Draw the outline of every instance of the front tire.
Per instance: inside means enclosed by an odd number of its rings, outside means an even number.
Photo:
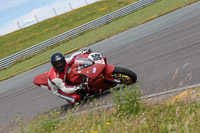
[[[129,85],[135,83],[137,80],[137,75],[132,71],[128,69],[121,67],[115,67],[113,72],[112,74],[115,79],[120,80],[120,84],[124,84]]]

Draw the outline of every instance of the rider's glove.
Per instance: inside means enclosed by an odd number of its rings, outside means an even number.
[[[82,51],[82,55],[83,54],[87,53],[87,49],[86,49]]]
[[[92,52],[91,49],[86,49],[82,51],[82,54],[86,54],[84,53],[90,54]]]
[[[75,91],[82,89],[80,85],[76,85],[78,86],[75,86]]]
[[[81,84],[77,86],[76,85],[75,90],[85,89],[84,88],[84,84]]]

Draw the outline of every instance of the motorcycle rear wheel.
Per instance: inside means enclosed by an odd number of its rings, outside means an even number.
[[[115,67],[115,68],[112,74],[115,79],[120,80],[120,84],[124,84],[129,85],[135,83],[137,80],[137,75],[132,71],[128,69],[121,67]]]

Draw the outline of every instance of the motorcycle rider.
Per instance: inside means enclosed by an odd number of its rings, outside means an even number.
[[[75,86],[71,86],[67,85],[66,80],[66,75],[71,72],[71,68],[70,66],[74,61],[77,55],[81,54],[83,52],[77,52],[72,55],[68,58],[65,58],[63,54],[59,52],[54,52],[50,57],[50,61],[52,65],[52,66],[49,72],[48,73],[48,85],[52,92],[59,97],[60,97],[66,100],[71,104],[73,104],[79,102],[81,98],[82,97],[75,92],[80,89],[81,89],[81,85]]]

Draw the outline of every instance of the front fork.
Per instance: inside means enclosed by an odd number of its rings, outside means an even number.
[[[85,89],[86,86],[89,91],[90,89],[88,83],[89,82],[89,78],[85,75],[83,75],[83,80],[82,84]]]

